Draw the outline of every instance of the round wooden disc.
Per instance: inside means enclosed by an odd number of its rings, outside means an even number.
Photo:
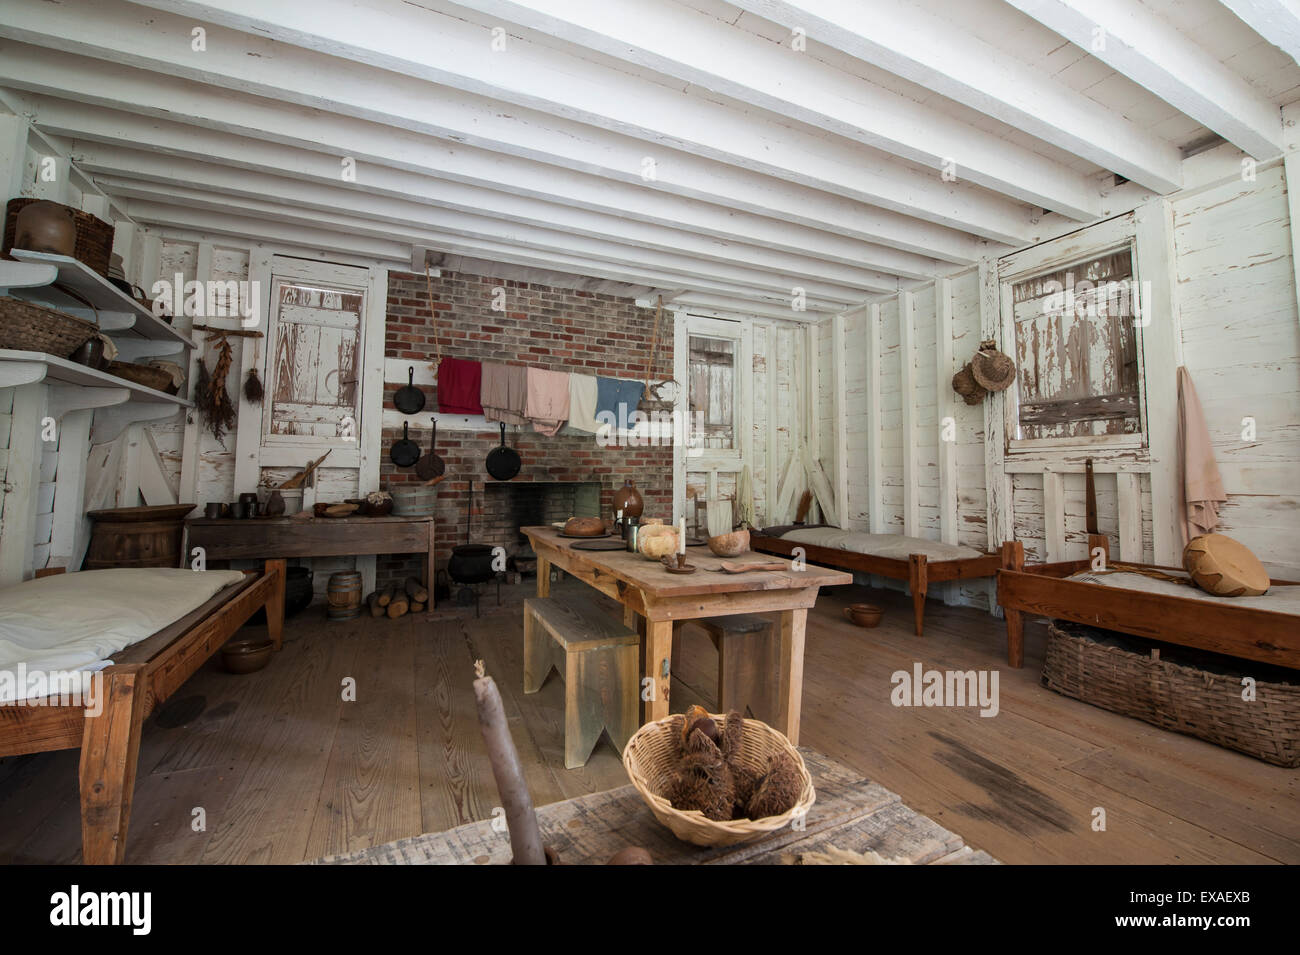
[[[1195,538],[1188,543],[1183,554],[1184,567],[1197,585],[1207,592],[1220,596],[1253,596],[1265,593],[1270,583],[1268,572],[1254,554],[1243,544],[1222,534],[1207,534]]]

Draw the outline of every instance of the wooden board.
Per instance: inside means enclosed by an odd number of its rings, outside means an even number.
[[[807,851],[823,851],[830,846],[861,852],[871,849],[888,858],[900,858],[914,864],[928,864],[948,859],[965,847],[960,837],[902,805],[898,796],[829,758],[805,748],[801,752],[813,778],[818,798],[800,830],[789,827],[732,847],[704,848],[681,842],[654,818],[639,793],[631,786],[554,803],[536,811],[544,842],[557,852],[563,865],[602,864],[623,848],[640,845],[650,851],[656,865],[778,864]],[[320,864],[508,864],[512,858],[507,834],[494,831],[490,821],[480,821],[445,832],[427,834],[349,854],[321,858]],[[987,854],[972,855],[975,862],[992,863]]]

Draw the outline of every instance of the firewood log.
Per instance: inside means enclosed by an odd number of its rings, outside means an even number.
[[[419,580],[413,577],[407,577],[405,581],[405,592],[412,601],[423,603],[428,601],[428,591]]]
[[[383,616],[385,612],[384,606],[379,603],[380,592],[376,591],[367,596],[367,602],[371,616],[375,618]]]
[[[387,606],[386,611],[389,618],[397,618],[407,613],[409,606],[409,601],[405,595],[400,593],[395,595]]]
[[[390,585],[378,591],[378,602],[380,607],[388,607],[396,592],[395,585]]]
[[[424,612],[426,605],[424,602],[413,601],[410,605],[409,612],[413,614]]]

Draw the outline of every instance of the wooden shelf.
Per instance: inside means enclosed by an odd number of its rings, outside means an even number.
[[[44,381],[93,388],[125,389],[129,393],[127,401],[163,403],[191,409],[194,403],[178,395],[171,395],[65,359],[37,352],[0,349],[0,387]]]
[[[11,263],[0,261],[0,287],[15,297],[48,305],[94,321],[95,315],[78,299],[55,288],[55,284],[67,287],[91,302],[98,311],[98,320],[102,331],[109,334],[123,334],[149,340],[172,343],[180,342],[183,347],[193,347],[193,340],[181,331],[172,327],[82,262],[67,256],[13,249],[9,253],[26,268],[16,270]],[[33,285],[32,264],[52,267],[47,284]]]

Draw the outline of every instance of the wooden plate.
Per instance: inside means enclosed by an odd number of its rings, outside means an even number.
[[[583,540],[599,540],[608,538],[614,535],[612,532],[607,531],[601,534],[595,535],[586,534],[582,535],[577,535],[565,534],[562,530],[557,532],[560,537],[568,539]]]
[[[585,543],[576,543],[570,546],[572,550],[595,551],[613,551],[626,550],[626,545],[620,540],[617,541],[597,538],[593,539],[587,538]]]

